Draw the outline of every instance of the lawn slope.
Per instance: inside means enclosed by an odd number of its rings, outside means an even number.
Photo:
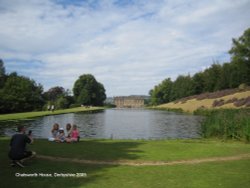
[[[188,97],[175,101],[165,104],[160,105],[155,107],[157,109],[181,109],[186,112],[190,112],[191,113],[198,109],[202,108],[203,109],[222,109],[235,108],[233,109],[250,107],[250,89],[248,88],[244,90],[235,89],[219,91],[212,93],[206,93],[199,95],[192,96]]]

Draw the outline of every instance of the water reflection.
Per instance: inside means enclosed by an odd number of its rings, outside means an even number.
[[[200,137],[200,122],[202,118],[198,116],[187,115],[179,114],[172,112],[138,109],[110,109],[97,113],[75,113],[43,117],[30,121],[24,121],[0,122],[0,135],[7,135],[9,136],[15,133],[17,124],[24,124],[27,128],[32,130],[35,138],[46,138],[50,137],[50,132],[53,124],[58,123],[61,127],[65,128],[67,123],[70,123],[78,125],[81,137],[88,138],[103,138],[126,139],[154,139],[177,138],[196,138]]]

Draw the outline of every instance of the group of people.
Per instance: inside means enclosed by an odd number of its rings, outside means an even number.
[[[66,130],[65,132],[63,127],[59,128],[59,124],[57,123],[56,122],[53,126],[52,131],[51,129],[52,138],[49,138],[49,141],[62,142],[72,143],[73,142],[78,142],[80,138],[79,133],[79,132],[76,125],[74,123],[73,127],[70,123],[66,124]]]
[[[35,141],[32,137],[32,133],[30,130],[27,135],[25,126],[21,125],[18,125],[17,129],[18,133],[14,134],[11,139],[10,142],[10,149],[8,155],[11,160],[12,160],[11,165],[11,166],[15,166],[24,167],[23,162],[28,159],[33,157],[37,154],[33,151],[29,151],[26,147],[26,144],[31,144]],[[79,133],[79,132],[76,125],[67,124],[66,127],[66,135],[63,128],[59,128],[59,124],[55,123],[51,131],[53,137],[50,139],[51,141],[62,142],[72,143],[73,142],[78,142],[80,138]]]
[[[54,112],[55,108],[55,106],[53,105],[48,105],[47,108],[48,111],[52,110],[50,111]]]

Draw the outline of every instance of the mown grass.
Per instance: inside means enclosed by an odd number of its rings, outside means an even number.
[[[71,188],[80,187],[94,188],[131,187],[141,188],[150,187],[169,187],[173,188],[186,187],[198,188],[213,187],[250,187],[250,161],[246,160],[222,162],[215,162],[192,165],[158,166],[152,166],[148,167],[144,166],[139,167],[102,165],[90,165],[65,162],[50,161],[35,159],[27,163],[27,167],[23,169],[9,167],[7,155],[9,139],[4,138],[0,138],[0,146],[1,150],[0,154],[1,166],[0,176],[1,180],[1,187],[17,187],[22,188],[27,186],[40,188],[67,187]],[[109,140],[85,140],[75,144],[60,144],[48,142],[44,140],[37,140],[31,148],[41,154],[45,155],[104,160],[150,160],[169,160],[190,159],[203,158],[211,156],[224,156],[245,153],[250,153],[250,145],[239,142],[224,142],[213,140],[197,140],[147,141],[117,140],[113,141]],[[26,178],[15,177],[15,173],[87,173],[87,178],[44,178],[40,177]]]
[[[73,108],[60,110],[56,110],[53,112],[49,111],[45,111],[29,112],[20,113],[6,114],[1,114],[0,117],[0,121],[7,120],[16,120],[27,119],[44,116],[53,115],[69,113],[80,112],[86,112],[102,110],[105,108],[101,107],[88,107],[90,108],[82,107],[76,107],[78,108]]]
[[[60,144],[52,142],[48,142],[47,140],[37,140],[35,144],[30,147],[42,155],[58,156],[65,157],[72,157],[80,159],[109,160],[123,160],[144,161],[148,160],[155,161],[164,161],[183,160],[197,158],[203,158],[221,156],[228,156],[246,153],[250,153],[250,146],[243,143],[241,144],[237,142],[223,142],[211,140],[199,140],[158,140],[150,141],[114,140],[84,140],[79,143],[81,144]]]
[[[245,108],[247,109],[238,109],[210,110],[212,111],[204,110],[200,110],[195,112],[195,114],[204,115],[206,116],[205,120],[202,123],[201,128],[202,126],[202,131],[203,137],[207,138],[212,137],[216,137],[222,139],[234,139],[241,140],[249,142],[250,140],[250,108]]]

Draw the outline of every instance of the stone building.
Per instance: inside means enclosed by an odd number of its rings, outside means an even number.
[[[119,97],[114,97],[114,104],[115,104],[117,108],[139,108],[144,107],[144,97],[138,96],[121,96]]]

